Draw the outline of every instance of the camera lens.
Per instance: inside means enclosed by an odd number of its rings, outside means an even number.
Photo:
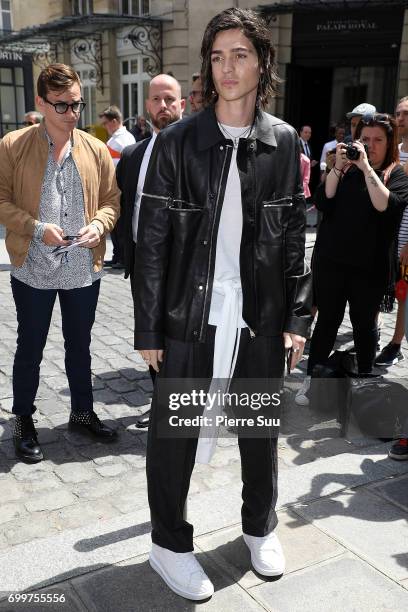
[[[360,153],[359,149],[353,145],[348,145],[346,149],[346,155],[347,159],[354,161],[359,159]]]

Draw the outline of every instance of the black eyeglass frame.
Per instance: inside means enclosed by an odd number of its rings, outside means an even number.
[[[54,103],[50,101],[46,98],[44,96],[43,100],[52,106],[53,106],[56,113],[59,114],[66,114],[69,108],[71,108],[72,112],[81,114],[86,106],[86,102],[81,99],[82,100],[74,102],[70,104],[63,102],[64,101]],[[57,106],[64,106],[66,110],[62,111],[57,111]],[[76,106],[79,105],[76,111],[73,106]]]

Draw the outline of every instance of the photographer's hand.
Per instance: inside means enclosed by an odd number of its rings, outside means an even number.
[[[348,165],[348,161],[345,154],[345,147],[344,143],[338,143],[336,147],[336,154],[335,163],[333,167],[329,173],[326,178],[325,185],[325,193],[327,198],[332,198],[335,196],[340,178],[341,178],[344,173],[345,169]]]

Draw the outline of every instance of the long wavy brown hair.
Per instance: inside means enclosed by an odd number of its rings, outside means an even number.
[[[231,29],[239,29],[253,44],[258,56],[261,71],[257,95],[257,106],[265,107],[277,91],[277,86],[281,81],[276,72],[275,59],[275,50],[271,42],[271,35],[265,21],[254,10],[235,8],[229,8],[216,15],[208,24],[203,37],[201,49],[201,56],[202,60],[201,73],[203,88],[203,102],[207,106],[216,102],[217,96],[212,76],[211,53],[216,35],[220,32]]]

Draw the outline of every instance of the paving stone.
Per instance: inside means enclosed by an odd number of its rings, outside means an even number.
[[[145,392],[146,394],[151,396],[153,392],[153,384],[150,378],[147,378],[140,381],[139,380],[138,386],[141,390]]]
[[[35,481],[29,481],[22,483],[25,498],[30,498],[35,495],[39,492],[46,491],[53,491],[57,489],[61,490],[63,486],[60,480],[52,472],[45,477]]]
[[[123,393],[122,396],[125,401],[130,405],[136,406],[140,406],[148,404],[148,399],[144,392],[143,392],[139,390],[128,393]]]
[[[117,516],[117,512],[111,503],[103,499],[85,501],[76,503],[72,505],[53,511],[49,515],[51,521],[59,531],[63,531],[67,529],[73,529],[91,524],[95,524],[95,521],[104,521]]]
[[[157,612],[165,610],[178,611],[192,611],[198,609],[204,612],[260,612],[265,610],[246,593],[235,584],[202,554],[196,555],[214,585],[216,592],[210,600],[197,604],[179,597],[170,590],[156,572],[152,570],[145,556],[118,564],[109,568],[71,580],[72,584],[90,611],[95,612],[111,612],[116,609],[125,612],[135,612],[135,592],[129,585],[137,585],[137,612]]]
[[[107,381],[107,385],[114,391],[121,394],[126,393],[130,391],[134,391],[135,387],[135,383],[132,382],[121,377],[122,378],[110,380]]]
[[[102,389],[104,390],[100,390],[93,392],[94,402],[105,404],[113,404],[117,403],[117,394],[113,393],[111,390],[107,389]]]
[[[1,503],[4,503],[12,501],[18,500],[23,497],[22,487],[20,487],[18,482],[9,473],[7,477],[2,479],[1,484]]]
[[[135,368],[125,368],[121,370],[121,375],[128,379],[129,380],[140,380],[145,378],[149,376],[149,372],[146,368],[145,363],[144,366],[143,370],[139,370],[134,367]]]
[[[54,469],[55,474],[60,478],[63,483],[78,483],[90,480],[95,477],[94,471],[88,467],[76,462],[77,463],[66,463],[62,465],[56,466]]]
[[[58,509],[75,503],[76,499],[70,492],[63,489],[59,489],[51,492],[45,493],[29,499],[25,503],[26,509],[30,512],[48,511]]]
[[[13,402],[13,398],[4,398],[0,400],[0,406],[2,410],[10,414],[12,413]]]
[[[6,523],[23,515],[25,511],[24,507],[20,504],[13,503],[7,504],[2,503],[0,510],[0,524]]]
[[[116,420],[120,419],[131,418],[136,418],[137,414],[137,409],[134,407],[124,403],[110,404],[105,407],[106,412],[113,418]],[[126,424],[123,422],[122,420],[122,424]]]
[[[30,542],[35,539],[50,536],[57,533],[56,529],[50,522],[48,514],[42,514],[39,512],[34,515],[29,514],[12,521],[3,526],[5,537],[9,545],[13,547],[19,544],[22,544]],[[7,557],[11,551],[7,550]],[[13,589],[17,591],[21,589]]]
[[[123,342],[120,344],[116,344],[114,347],[117,352],[120,356],[124,356],[130,359],[133,359],[135,351],[132,344],[129,342]]]
[[[139,489],[137,492],[127,492],[122,494],[118,494],[113,496],[109,499],[110,502],[116,509],[125,514],[133,512],[142,508],[148,508],[147,487]]]
[[[99,378],[104,381],[107,380],[118,378],[120,377],[120,373],[116,371],[108,371],[106,372],[104,368],[95,368],[97,369],[92,368],[93,373]]]
[[[408,512],[408,476],[403,476],[398,478],[375,485],[372,485],[369,490],[374,493],[379,495],[399,506]]]
[[[383,499],[371,493],[369,489],[361,488],[354,491],[346,492],[305,505],[294,508],[295,512],[335,539],[345,547],[368,560],[373,565],[394,579],[399,580],[408,578],[408,564],[402,567],[395,558],[396,555],[406,555],[407,551],[408,531],[407,517],[406,512]]]
[[[6,422],[2,422],[4,423],[0,423],[0,442],[12,439],[13,433],[13,429],[12,425]]]
[[[51,465],[44,461],[40,462],[42,463],[36,464],[26,464],[21,462],[17,463],[11,467],[10,472],[15,478],[17,480],[21,482],[34,482],[42,480],[50,475],[52,469]]]
[[[121,357],[119,358],[115,358],[109,359],[107,360],[110,366],[113,370],[120,371],[123,369],[127,369],[133,365],[131,360],[126,358]]]
[[[118,479],[114,480],[100,479],[101,480],[94,479],[84,484],[79,484],[74,486],[72,490],[77,497],[82,500],[87,499],[92,500],[108,496],[124,488],[124,484]]]
[[[114,477],[124,473],[124,472],[128,471],[129,467],[125,464],[117,462],[115,464],[98,466],[95,469],[100,476],[109,478]]]
[[[305,610],[316,612],[348,612],[368,609],[372,612],[388,611],[401,612],[408,607],[408,592],[359,559],[348,554],[342,557],[333,559],[297,572],[286,575],[279,581],[265,583],[250,590],[251,595],[268,610],[279,612],[291,612]]]
[[[42,400],[36,400],[36,405],[39,412],[43,415],[48,417],[53,415],[62,413],[67,414],[66,410],[66,406],[59,401],[56,397]]]
[[[137,469],[145,470],[146,460],[146,459],[145,455],[130,454],[128,453],[122,453],[121,456],[122,459],[133,467]]]
[[[15,451],[14,446],[12,440],[4,440],[6,441],[1,441],[0,448],[0,453],[4,455],[6,458],[10,460],[15,459]]]

